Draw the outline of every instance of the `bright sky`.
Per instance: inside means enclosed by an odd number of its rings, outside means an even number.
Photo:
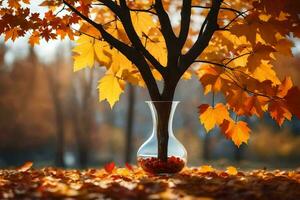
[[[42,62],[48,63],[52,61],[56,57],[58,52],[57,53],[58,48],[62,48],[66,49],[71,46],[72,42],[69,41],[71,40],[66,39],[62,41],[58,40],[46,42],[45,40],[40,40],[40,45],[36,45],[34,48],[37,53],[38,56]],[[29,50],[28,39],[28,34],[27,37],[22,38],[18,38],[15,42],[10,41],[6,42],[6,46],[8,47],[8,51],[6,55],[5,56],[5,62],[9,64],[13,62],[15,58],[21,58],[26,56]],[[30,8],[32,12],[37,12],[43,15],[44,11],[40,6],[37,6],[43,1],[41,0],[37,0],[35,1],[31,1],[31,5]],[[4,37],[0,37],[0,42],[4,41]]]

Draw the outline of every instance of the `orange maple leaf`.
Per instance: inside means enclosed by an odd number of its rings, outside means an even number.
[[[21,6],[19,2],[19,0],[8,0],[8,4],[9,6],[14,8],[19,9]]]
[[[281,126],[283,123],[285,119],[291,120],[292,115],[285,103],[283,101],[279,101],[273,101],[269,104],[268,109],[269,112],[272,118]]]
[[[199,106],[199,112],[200,114],[199,119],[200,121],[204,126],[207,132],[214,128],[216,124],[217,125],[221,125],[225,119],[229,119],[229,113],[225,105],[221,103],[219,103],[212,107],[207,104],[203,104]]]
[[[15,41],[15,40],[19,35],[18,33],[20,29],[17,27],[15,27],[5,32],[6,36],[5,34],[5,41],[7,41],[9,39],[13,40],[11,41]]]
[[[28,41],[31,46],[34,46],[36,44],[40,44],[40,37],[39,39],[40,36],[38,32],[34,32],[30,37]]]
[[[246,143],[246,145],[250,135],[250,130],[246,122],[242,121],[234,122],[236,121],[230,120],[224,120],[223,124],[221,126],[222,131],[225,133],[226,137],[230,138],[234,143],[236,145],[239,147],[242,143]]]

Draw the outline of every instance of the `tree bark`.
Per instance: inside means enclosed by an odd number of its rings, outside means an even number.
[[[156,109],[157,115],[157,130],[158,152],[158,159],[162,160],[162,161],[166,162],[168,158],[168,149],[169,133],[168,129],[169,125],[169,119],[172,106],[172,102],[174,97],[175,90],[179,79],[173,78],[176,76],[170,76],[165,80],[165,84],[163,90],[160,101],[155,101],[154,99],[154,104]]]
[[[155,108],[156,106],[157,118],[157,131],[158,151],[158,159],[159,159],[166,162],[168,157],[168,146],[169,134],[168,130],[169,122],[169,118],[172,105],[172,103],[170,102],[163,103],[161,102],[154,102]]]

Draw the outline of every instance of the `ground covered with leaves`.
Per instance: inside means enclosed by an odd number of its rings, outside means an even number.
[[[66,170],[47,167],[49,168],[36,169],[32,168],[32,163],[27,163],[16,169],[6,169],[0,170],[0,199],[108,199],[199,199],[203,200],[216,199],[245,199],[249,200],[260,199],[274,199],[278,200],[285,199],[300,199],[300,170],[292,171],[283,171],[277,170],[273,171],[261,170],[257,170],[242,172],[233,167],[228,167],[225,171],[215,169],[210,166],[203,166],[195,168],[185,168],[181,173],[170,176],[156,176],[146,173],[139,168],[134,166],[128,165],[124,168],[117,168],[113,163],[106,165],[104,169],[74,170]]]

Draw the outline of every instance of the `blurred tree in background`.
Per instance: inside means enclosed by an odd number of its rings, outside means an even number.
[[[49,63],[43,63],[32,48],[28,50],[28,55],[23,58],[16,58],[12,64],[6,63],[4,58],[11,47],[2,45],[1,49],[0,94],[1,92],[0,107],[1,111],[0,130],[1,141],[0,146],[0,166],[20,164],[27,160],[33,160],[39,165],[46,165],[55,162],[57,166],[76,166],[80,167],[100,165],[113,160],[120,164],[133,159],[135,151],[151,129],[147,109],[143,102],[147,96],[144,90],[136,90],[134,97],[136,103],[133,110],[129,109],[131,105],[130,89],[115,110],[111,111],[109,107],[98,103],[95,82],[91,88],[91,83],[96,81],[94,77],[103,74],[102,70],[72,72],[72,64],[70,56],[57,52],[54,60]],[[224,158],[235,160],[234,153],[236,147],[226,140],[216,131],[209,135],[204,134],[204,131],[194,116],[196,114],[194,108],[199,102],[205,103],[210,101],[210,96],[204,97],[199,86],[195,84],[192,88],[187,81],[181,81],[175,98],[183,100],[176,115],[177,121],[174,128],[177,135],[188,149],[190,164],[200,164],[204,158],[208,161],[219,160],[220,165],[227,162]],[[255,119],[249,121],[250,124],[259,124],[254,126],[253,137],[241,156],[242,165],[253,166],[250,161],[262,163],[258,166],[264,166],[273,163],[278,164],[278,160],[285,161],[284,167],[297,166],[300,152],[298,147],[300,143],[299,133],[300,133],[299,123],[295,120],[290,123],[285,123],[282,131],[267,115],[261,120]],[[290,66],[279,69],[290,70],[296,85],[299,85],[299,68],[300,60],[298,55],[293,59],[282,59],[278,64]],[[134,124],[131,128],[132,132],[128,134],[128,116],[132,110]],[[91,123],[89,133],[84,128],[84,123]],[[89,101],[90,110],[84,109],[85,101]],[[132,151],[126,151],[126,141],[132,141],[127,144]],[[79,152],[88,147],[84,153]],[[83,95],[89,93],[90,97]]]
[[[298,62],[293,57],[292,48],[299,35],[299,2],[292,1],[276,2],[282,6],[274,6],[265,0],[242,1],[224,1],[220,0],[206,1],[182,1],[182,4],[174,1],[144,1],[138,3],[124,0],[114,1],[106,0],[99,4],[92,0],[82,1],[44,1],[37,6],[47,10],[40,13],[33,10],[34,3],[26,0],[9,0],[1,6],[1,33],[5,35],[4,40],[13,40],[30,33],[29,42],[32,46],[40,43],[41,37],[47,41],[58,38],[64,39],[67,35],[71,40],[76,39],[74,62],[74,71],[98,65],[107,70],[99,82],[100,100],[107,100],[111,106],[115,105],[125,89],[125,83],[147,87],[152,100],[173,101],[176,86],[181,79],[192,79],[191,71],[197,76],[209,101],[201,102],[199,119],[206,131],[219,132],[220,130],[238,146],[248,141],[250,133],[248,125],[265,116],[265,112],[281,126],[294,115],[300,116],[297,98],[300,92],[290,78],[283,75],[287,70],[279,70],[288,62]],[[89,72],[83,71],[74,76],[69,74],[70,78],[61,80],[60,75],[67,77],[58,66],[62,64],[62,57],[56,55],[56,60],[50,64],[56,67],[43,66],[43,81],[47,80],[47,92],[53,111],[51,118],[55,125],[56,141],[57,145],[56,156],[57,165],[64,166],[66,143],[65,139],[69,132],[74,134],[72,138],[76,141],[78,162],[80,166],[85,167],[93,149],[88,146],[91,137],[101,129],[105,130],[105,126],[97,126],[98,116],[93,98],[93,85],[96,68]],[[120,144],[127,138],[125,160],[130,160],[130,153],[134,114],[133,102],[134,96],[133,90],[129,86],[128,107],[127,113],[117,109],[118,115],[104,116],[110,119],[109,126],[117,131],[109,137],[103,137],[100,141],[107,145],[112,153],[123,147],[111,143]],[[215,158],[213,146],[217,146],[216,153],[226,152],[227,144],[220,145],[219,133],[204,138],[203,153],[205,159]],[[11,129],[18,129],[18,133],[23,122],[19,116],[29,104],[26,99],[34,95],[27,92],[28,96],[23,96],[21,106],[16,106],[16,116],[12,115],[12,121],[19,121]],[[161,139],[158,157],[164,160],[167,156],[167,136],[163,130],[157,139]],[[32,88],[33,83],[37,82],[34,69],[22,86],[27,85],[27,89],[21,89],[15,93],[21,96],[22,92]],[[117,136],[123,129],[118,129],[121,116],[128,116],[127,127],[127,134],[122,137]],[[233,150],[232,157],[239,162],[246,151],[230,147],[227,152]],[[169,15],[176,19],[180,9],[180,23],[171,22]],[[11,74],[17,73],[19,67],[12,67]],[[33,58],[29,58],[31,65],[37,65]],[[187,121],[181,125],[189,127],[191,123]],[[166,111],[162,109],[156,113],[162,114]],[[162,123],[162,129],[166,128],[167,123]],[[113,138],[108,143],[106,138]],[[224,151],[221,150],[219,146],[224,146]],[[214,126],[221,129],[213,130]],[[157,83],[163,79],[163,84]],[[67,98],[69,103],[63,103]],[[11,76],[16,79],[18,75]],[[245,116],[252,117],[248,120]]]

